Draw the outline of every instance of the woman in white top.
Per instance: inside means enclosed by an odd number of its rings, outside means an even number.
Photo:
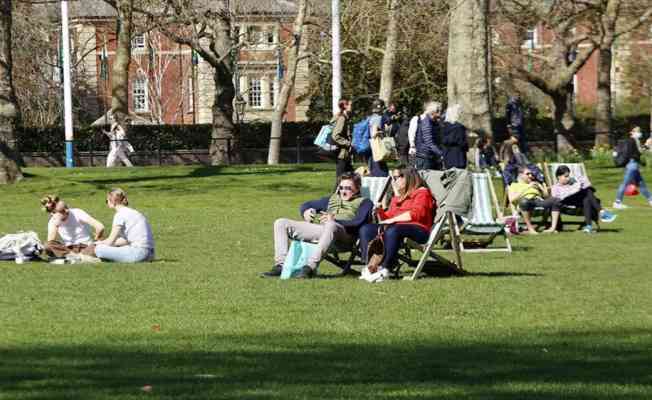
[[[96,243],[95,253],[97,257],[107,260],[125,263],[133,263],[153,260],[155,246],[151,227],[144,215],[137,211],[128,207],[128,201],[126,193],[121,189],[116,188],[111,190],[107,195],[106,203],[109,208],[114,209],[116,213],[114,217],[111,232],[108,238],[102,241]]]
[[[65,202],[55,195],[48,195],[41,199],[42,209],[51,215],[48,224],[48,230],[46,248],[46,253],[52,257],[62,257],[71,252],[78,253],[82,252],[89,255],[93,253],[92,246],[93,242],[102,238],[104,231],[104,225],[83,210],[78,208],[69,208]],[[90,230],[91,226],[94,230],[94,236],[91,236]]]

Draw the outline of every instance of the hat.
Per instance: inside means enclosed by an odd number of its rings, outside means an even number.
[[[373,101],[372,106],[372,112],[377,113],[383,112],[385,104],[383,100],[381,99],[377,99]]]

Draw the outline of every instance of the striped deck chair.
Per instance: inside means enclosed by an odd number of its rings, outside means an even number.
[[[511,252],[510,234],[504,223],[500,221],[503,217],[489,173],[472,173],[473,191],[473,205],[471,217],[463,222],[461,226],[454,219],[454,226],[461,238],[460,245],[461,251],[466,252],[489,252],[502,251]],[[479,248],[464,248],[464,242],[465,236],[486,236],[486,239],[473,242],[481,247]],[[498,235],[503,236],[506,243],[505,247],[488,247]]]
[[[359,254],[357,239],[352,248],[347,246],[347,247],[338,246],[337,243],[333,244],[324,258],[327,261],[342,269],[341,275],[345,275],[349,273],[353,272],[352,267],[355,264],[356,258]],[[362,177],[361,196],[369,199],[375,204],[381,202],[390,188],[391,177]],[[348,259],[343,259],[339,257],[339,253],[347,253],[350,252]]]
[[[576,178],[582,176],[588,178],[588,177],[584,163],[544,163],[544,171],[547,185],[550,188],[557,183],[556,172],[557,168],[564,165],[568,167],[570,171],[570,176]],[[583,210],[581,207],[577,207],[570,205],[562,204],[561,209],[561,213],[570,216],[574,216],[583,217]],[[573,223],[577,223],[583,226],[585,221],[583,219],[580,221],[572,221]],[[599,221],[598,226],[599,228]]]

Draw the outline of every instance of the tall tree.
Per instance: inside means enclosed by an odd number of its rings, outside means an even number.
[[[394,79],[397,49],[399,38],[399,31],[398,27],[400,7],[400,0],[389,0],[388,20],[385,47],[382,62],[380,82],[380,89],[379,98],[385,101],[388,105],[392,99],[392,95],[394,84]]]
[[[153,28],[157,28],[174,41],[180,44],[189,46],[196,53],[213,69],[214,99],[212,110],[212,126],[209,152],[212,165],[227,165],[239,159],[239,149],[237,133],[233,120],[233,103],[235,96],[235,89],[233,81],[234,61],[234,52],[237,48],[232,37],[232,12],[222,1],[208,2],[201,0],[161,0],[161,11],[156,14],[143,10],[149,17]]]
[[[450,13],[448,60],[448,105],[460,104],[463,110],[461,121],[470,131],[491,135],[492,131],[489,93],[489,55],[487,25],[489,0],[453,0]]]
[[[595,23],[591,25],[595,31],[591,38],[596,43],[598,55],[598,84],[595,129],[595,145],[604,145],[610,143],[610,134],[612,130],[612,115],[611,76],[613,61],[613,47],[617,38],[636,29],[649,20],[652,15],[652,6],[647,2],[641,2],[637,0],[595,0]]]
[[[19,112],[14,91],[12,75],[12,53],[11,49],[12,43],[12,0],[0,0],[0,184],[14,183],[22,178],[22,173],[16,161],[15,130]]]
[[[117,44],[113,66],[111,85],[112,100],[111,101],[111,108],[112,114],[117,121],[127,130],[125,118],[129,115],[129,69],[131,61],[131,43],[134,30],[134,0],[105,0],[116,9],[118,29],[117,36]]]
[[[304,39],[308,36],[304,34],[305,26],[305,22],[308,12],[308,0],[299,0],[298,5],[297,13],[294,21],[292,34],[291,43],[286,52],[288,66],[282,81],[279,95],[273,112],[272,119],[268,160],[268,164],[278,164],[280,157],[283,115],[285,114],[290,96],[295,84],[297,72],[297,68],[302,56],[302,51],[305,47]]]

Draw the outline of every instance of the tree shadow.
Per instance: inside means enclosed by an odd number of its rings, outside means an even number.
[[[327,334],[323,332],[281,333],[254,335],[199,335],[169,334],[164,331],[106,339],[109,344],[73,345],[60,344],[7,347],[0,349],[0,393],[8,398],[47,399],[131,398],[140,395],[142,386],[151,385],[149,396],[158,398],[229,399],[348,398],[391,398],[400,393],[400,399],[525,399],[649,399],[652,381],[650,374],[652,332],[648,329],[634,329],[629,331],[560,332],[553,335],[518,334],[502,339],[441,341],[425,336],[419,339],[403,339],[401,343],[357,339],[348,335]]]

